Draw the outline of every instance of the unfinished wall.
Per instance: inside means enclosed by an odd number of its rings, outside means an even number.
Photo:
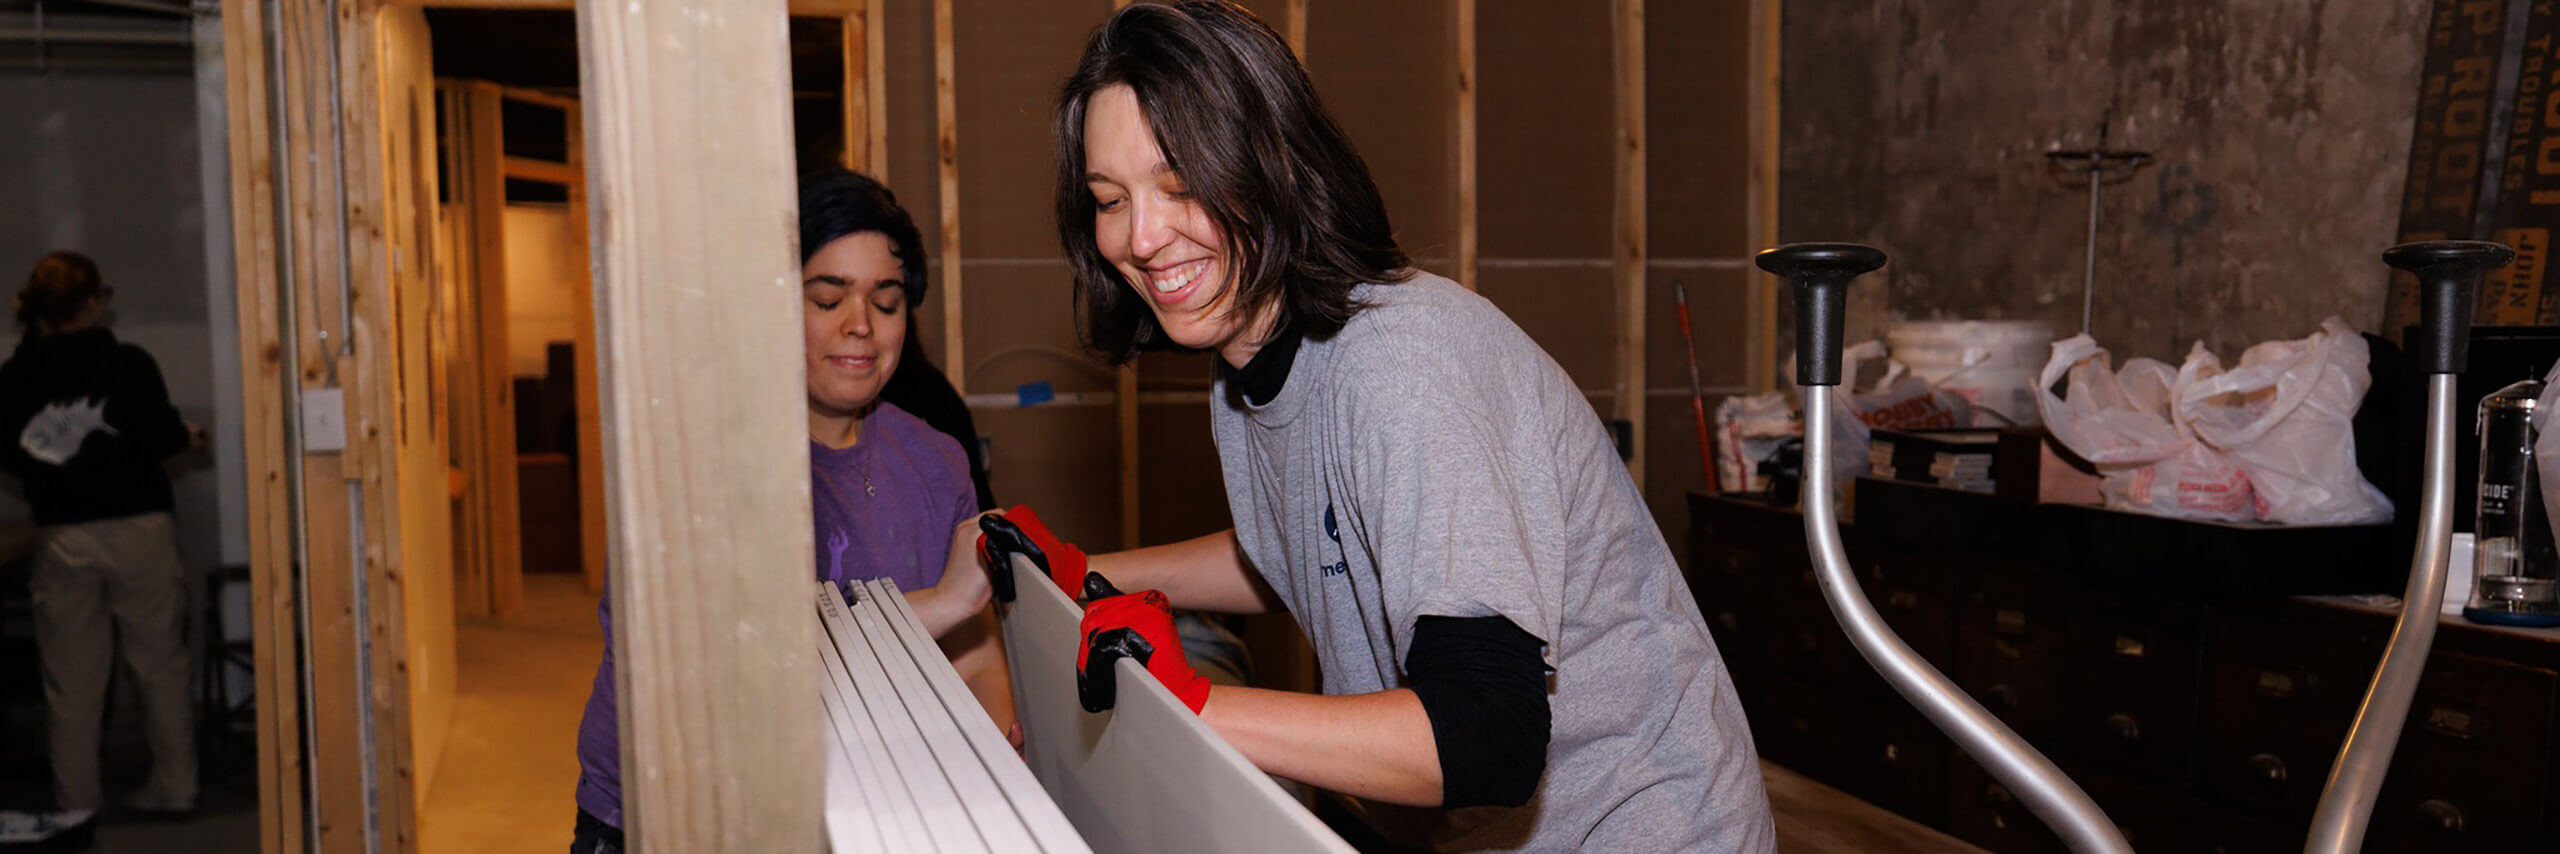
[[[1528,330],[1608,413],[1615,377],[1610,235],[1615,192],[1610,143],[1614,71],[1608,1],[1547,4],[1478,3],[1482,291]],[[955,38],[967,394],[1010,396],[1020,384],[1044,380],[1062,394],[1112,391],[1113,377],[1080,352],[1053,223],[1050,110],[1085,38],[1112,10],[1109,0],[1038,4],[959,0]],[[1647,36],[1649,182],[1648,493],[1669,540],[1685,531],[1684,491],[1704,485],[1670,284],[1686,282],[1698,322],[1698,353],[1710,403],[1745,382],[1744,110],[1745,6],[1653,2]],[[1354,140],[1380,184],[1401,243],[1423,268],[1454,276],[1457,233],[1456,3],[1307,2],[1305,62],[1330,110]],[[1068,401],[1018,410],[983,401],[976,410],[980,430],[992,437],[993,485],[1002,504],[1031,503],[1067,538],[1107,549],[1119,539],[1117,425],[1110,406]],[[885,9],[888,143],[884,176],[923,227],[938,279],[951,260],[941,246],[930,1],[891,0]],[[1153,399],[1140,408],[1140,541],[1167,542],[1229,525],[1204,401]],[[1213,371],[1205,356],[1158,354],[1140,360],[1141,389],[1151,396],[1205,391]],[[930,352],[942,354],[941,299],[934,295],[913,319]],[[1286,33],[1286,3],[1266,0],[1245,5]]]
[[[2198,338],[2228,357],[2259,339],[2305,336],[2328,314],[2370,331],[2381,320],[2386,276],[2378,254],[2392,241],[2410,131],[2427,4],[2421,0],[2281,0],[2243,4],[2190,0],[2106,0],[2060,4],[2014,0],[1795,0],[1784,7],[1780,235],[1785,241],[1852,240],[1881,245],[1893,261],[1852,291],[1850,341],[1874,334],[1889,317],[2041,319],[2064,336],[2079,330],[2088,197],[2084,182],[2049,170],[2044,150],[2093,146],[2108,121],[2107,147],[2154,151],[2156,162],[2103,192],[2094,335],[2120,357],[2178,358]]]
[[[588,286],[579,252],[579,231],[585,224],[572,221],[565,205],[507,205],[503,210],[507,316],[507,370],[515,377],[542,377],[548,372],[547,347],[552,342],[570,343],[576,339],[577,303],[573,289]]]

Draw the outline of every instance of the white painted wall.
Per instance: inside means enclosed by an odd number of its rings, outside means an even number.
[[[573,288],[586,285],[584,261],[577,242],[584,224],[572,221],[565,205],[508,205],[503,209],[504,255],[508,308],[509,364],[513,377],[541,377],[547,372],[545,355],[547,343],[575,341],[576,305]]]

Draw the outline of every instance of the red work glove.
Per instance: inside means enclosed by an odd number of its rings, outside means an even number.
[[[1028,557],[1048,575],[1071,600],[1080,595],[1086,573],[1086,556],[1083,551],[1056,538],[1027,505],[1020,505],[1000,515],[983,517],[978,521],[983,532],[978,541],[979,556],[990,571],[1008,579],[1011,555]],[[1011,601],[1010,586],[999,585],[1004,601]]]
[[[1077,658],[1078,691],[1081,704],[1089,713],[1112,709],[1116,699],[1116,660],[1125,656],[1139,662],[1196,715],[1206,703],[1211,683],[1187,664],[1168,603],[1161,591],[1147,590],[1136,594],[1107,596],[1088,605],[1080,625],[1081,642]]]

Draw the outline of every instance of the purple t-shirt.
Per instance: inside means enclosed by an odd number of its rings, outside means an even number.
[[[839,450],[811,441],[812,503],[816,548],[813,578],[841,584],[878,578],[892,579],[904,590],[919,590],[938,583],[949,554],[954,528],[976,513],[976,498],[964,453],[956,440],[929,427],[926,423],[884,401],[865,422],[861,442]],[[617,702],[613,654],[613,624],[609,593],[598,605],[606,643],[580,727],[576,748],[582,768],[575,796],[579,808],[614,827],[623,827]]]

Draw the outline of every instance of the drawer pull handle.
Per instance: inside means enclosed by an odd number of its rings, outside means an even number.
[[[2454,805],[2441,800],[2430,799],[2421,803],[2418,808],[2430,825],[2447,833],[2460,834],[2464,829],[2464,818],[2460,809]]]
[[[2141,739],[2141,727],[2138,719],[2128,714],[2118,713],[2106,716],[2105,721],[2123,740],[2132,741]]]
[[[1994,619],[1996,631],[2006,634],[2024,634],[2027,622],[2026,615],[2021,609],[2003,609],[1995,610]]]
[[[2119,635],[2113,639],[2113,650],[2116,655],[2126,658],[2140,659],[2146,655],[2146,646],[2144,642],[2136,638]]]
[[[2288,774],[2286,764],[2281,758],[2271,754],[2261,753],[2249,757],[2247,761],[2250,767],[2266,780],[2279,782],[2287,779]]]
[[[1894,591],[1888,595],[1888,603],[1893,607],[1908,610],[1919,610],[1920,600],[1916,593],[1905,591]]]

